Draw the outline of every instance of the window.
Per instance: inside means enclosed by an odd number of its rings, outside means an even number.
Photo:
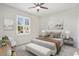
[[[22,16],[18,16],[16,22],[16,28],[17,34],[25,34],[30,33],[30,19],[27,17]]]

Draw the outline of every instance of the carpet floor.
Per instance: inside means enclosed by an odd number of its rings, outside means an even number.
[[[76,51],[79,56],[79,49],[75,48],[71,46],[65,45],[64,44],[60,51],[58,55],[55,56],[74,56],[74,55]],[[24,45],[22,46],[16,47],[16,55],[19,56],[35,56],[35,55],[25,50],[25,46]]]

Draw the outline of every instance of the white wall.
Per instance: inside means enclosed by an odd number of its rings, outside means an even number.
[[[60,13],[56,13],[46,16],[42,17],[40,21],[40,31],[43,30],[47,30],[48,28],[50,29],[52,29],[50,30],[55,29],[53,28],[55,24],[59,23],[63,23],[64,21],[64,30],[68,30],[71,31],[71,35],[74,39],[75,45],[76,48],[77,44],[77,9],[75,7],[74,9],[70,9],[63,11],[58,12]],[[50,28],[48,26],[48,24],[50,24]]]
[[[77,32],[78,30],[77,36],[77,40],[78,38],[77,43],[78,43],[77,47],[79,48],[79,15],[78,17],[78,22],[76,23],[78,23],[77,27],[78,25]]]
[[[0,12],[0,39],[1,41],[2,31],[3,31],[2,28],[2,21],[1,23],[2,20],[2,16],[1,18],[2,14],[1,16],[2,12]],[[1,8],[0,11],[2,11]]]
[[[78,19],[77,24],[77,32],[78,30],[77,35],[77,43],[78,43],[77,47],[79,48],[79,4],[78,6],[78,10],[77,8],[78,13],[78,17],[76,18]]]
[[[10,6],[0,4],[0,37],[4,36],[2,35],[7,35],[13,37],[14,37],[14,38],[17,43],[17,45],[20,44],[28,42],[32,39],[36,37],[38,35],[39,31],[39,21],[38,17],[35,16],[23,11],[19,10],[15,8],[9,7]],[[26,16],[26,17],[30,17],[31,21],[31,30],[30,34],[22,35],[20,35],[20,36],[16,34],[16,17],[17,15]],[[6,19],[8,19],[6,18],[13,20],[14,24],[14,29],[11,31],[4,31],[3,28],[3,20]]]

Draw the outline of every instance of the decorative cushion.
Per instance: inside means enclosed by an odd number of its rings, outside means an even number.
[[[42,33],[42,34],[38,36],[41,37],[49,37],[50,35],[50,33],[48,32],[44,32],[46,33]]]
[[[55,32],[51,32],[49,37],[52,38],[60,38],[61,36],[61,32],[57,33]]]

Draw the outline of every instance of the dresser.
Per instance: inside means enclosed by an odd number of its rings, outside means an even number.
[[[5,45],[7,46],[0,47],[0,56],[10,56],[11,54],[11,47],[9,45]]]
[[[10,45],[5,45],[7,46],[0,47],[0,56],[16,56],[15,47],[11,47]]]

